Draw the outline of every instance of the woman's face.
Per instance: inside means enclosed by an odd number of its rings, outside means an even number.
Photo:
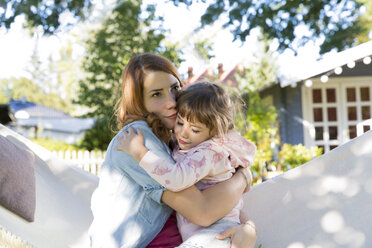
[[[175,94],[180,88],[180,84],[176,77],[171,74],[165,72],[159,71],[148,71],[145,76],[144,81],[144,105],[147,111],[156,114],[167,128],[172,129],[174,128],[176,117],[177,119],[177,112],[175,108],[176,104],[175,99]]]

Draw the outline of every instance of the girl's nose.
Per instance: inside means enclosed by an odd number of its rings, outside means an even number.
[[[187,138],[188,137],[188,133],[186,128],[182,127],[181,134],[182,137]]]

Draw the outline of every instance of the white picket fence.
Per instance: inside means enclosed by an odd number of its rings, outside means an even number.
[[[53,154],[66,161],[70,164],[73,164],[97,176],[99,176],[99,174],[106,152],[98,151],[86,151],[88,150],[83,151],[81,150],[77,151],[73,150],[75,151],[52,151]]]

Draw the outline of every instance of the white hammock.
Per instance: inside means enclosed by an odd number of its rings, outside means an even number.
[[[279,248],[372,247],[372,130],[359,137],[306,164],[252,188],[250,192],[245,195],[244,211],[256,224],[258,231],[257,248],[260,244],[264,248],[278,247]],[[8,235],[7,242],[22,243],[30,246],[24,246],[15,244],[14,247],[36,247],[40,248],[73,247],[88,247],[87,231],[92,220],[92,215],[90,209],[90,197],[98,182],[98,178],[53,156],[50,152],[23,137],[0,125],[0,134],[8,138],[20,145],[26,146],[34,152],[36,156],[35,170],[36,184],[36,206],[35,219],[34,223],[29,223],[0,206],[0,226],[18,237],[18,239]],[[2,234],[0,229],[0,247]]]
[[[69,165],[62,160],[54,156],[47,150],[5,127],[0,124],[0,134],[20,146],[27,147],[35,153],[36,206],[34,222],[30,223],[4,208],[0,206],[0,226],[7,231],[0,230],[3,238],[3,244],[0,237],[0,246],[11,247],[10,242],[15,247],[28,247],[26,246],[18,245],[19,241],[23,240],[30,245],[29,247],[45,248],[88,247],[88,242],[87,231],[92,220],[92,214],[90,208],[90,201],[91,195],[98,184],[98,178],[90,173],[86,172],[75,166]],[[9,232],[18,237],[18,239],[11,236]]]
[[[372,248],[372,130],[345,144],[301,166],[291,170],[281,176],[265,182],[255,187],[245,196],[244,209],[257,225],[258,233],[257,247],[261,243],[263,248],[340,248],[345,247]]]

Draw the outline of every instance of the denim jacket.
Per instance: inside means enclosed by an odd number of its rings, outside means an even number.
[[[92,248],[102,247],[109,248],[113,247],[138,248],[146,247],[161,230],[164,224],[172,212],[171,208],[161,202],[161,197],[165,188],[158,183],[153,179],[141,168],[136,160],[125,152],[114,149],[119,143],[116,138],[123,135],[119,132],[109,145],[102,167],[99,184],[92,197],[91,204],[94,219],[89,229],[89,235]],[[144,136],[145,146],[154,153],[173,162],[170,151],[166,144],[156,137],[145,121],[135,121],[122,128],[126,130],[130,127],[142,130]]]

